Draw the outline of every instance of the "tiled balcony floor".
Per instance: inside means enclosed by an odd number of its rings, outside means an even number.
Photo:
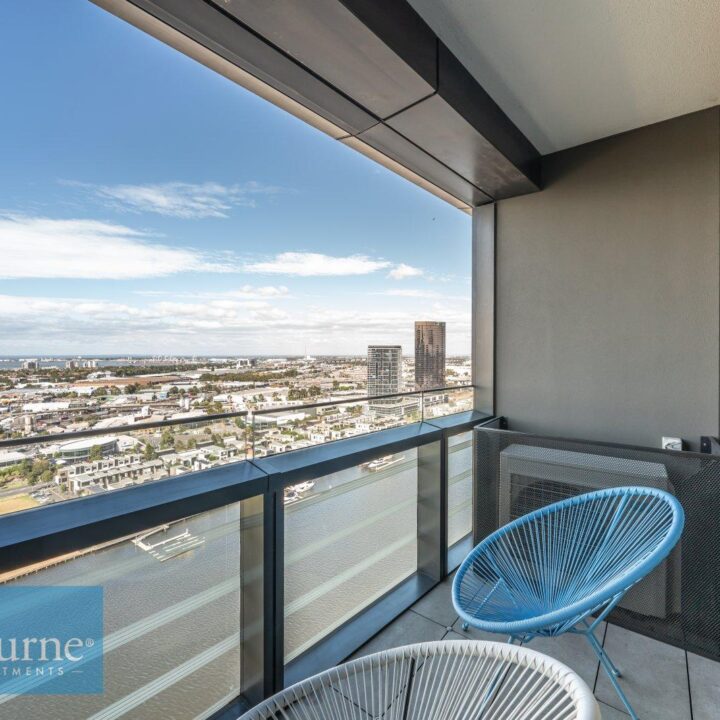
[[[718,720],[720,716],[720,664],[707,659],[614,626],[602,627],[603,643],[623,673],[622,685],[641,720]],[[450,599],[451,580],[448,580],[430,592],[358,651],[354,657],[402,645],[424,641],[472,638],[498,641],[506,638],[471,630],[464,634]],[[575,670],[592,687],[599,702],[603,720],[626,720],[629,716],[623,711],[621,703],[584,638],[580,636],[566,635],[556,639],[536,639],[528,646],[554,657]]]

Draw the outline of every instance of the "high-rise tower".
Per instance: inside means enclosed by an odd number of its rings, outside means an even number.
[[[402,380],[402,346],[376,345],[370,345],[368,349],[367,378],[367,396],[375,396],[399,393]]]
[[[415,384],[417,390],[426,390],[445,386],[446,338],[446,322],[418,321],[415,325]]]

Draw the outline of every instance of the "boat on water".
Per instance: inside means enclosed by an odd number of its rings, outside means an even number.
[[[306,481],[292,486],[297,492],[301,494],[307,492],[312,489],[316,484],[312,481]]]
[[[399,463],[405,459],[404,455],[399,457],[393,455],[389,455],[370,462],[364,465],[370,472],[377,472],[386,469]]]
[[[189,552],[205,543],[206,538],[194,535],[187,529],[180,533],[171,537],[165,537],[155,542],[150,541],[157,539],[159,532],[165,535],[170,528],[170,525],[163,525],[141,534],[132,539],[133,544],[150,555],[158,561],[162,562]]]
[[[297,501],[303,499],[303,495],[313,488],[316,484],[312,481],[307,481],[286,487],[284,493],[284,504],[288,505]]]
[[[299,494],[295,491],[293,487],[285,488],[284,497],[284,504],[287,505],[295,502],[300,499]]]

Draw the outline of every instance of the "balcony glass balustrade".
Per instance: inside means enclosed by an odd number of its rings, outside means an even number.
[[[284,684],[348,656],[441,579],[446,572],[448,543],[463,531],[450,514],[456,506],[455,487],[450,491],[450,471],[468,483],[462,466],[470,429],[485,418],[476,413],[468,412],[423,421],[405,416],[399,426],[289,452],[250,459],[216,458],[203,467],[191,466],[160,478],[140,478],[96,492],[66,493],[27,511],[8,513],[0,519],[0,587],[75,586],[101,587],[104,600],[104,690],[95,695],[0,694],[2,717],[113,718],[190,718],[231,717]],[[231,434],[238,437],[253,424],[242,415],[185,420],[173,429],[173,437]],[[134,437],[170,440],[165,423],[155,427],[121,429]],[[58,442],[55,437],[24,439],[28,451]],[[92,433],[74,439],[99,444],[105,435]],[[242,457],[252,458],[252,438],[248,438]],[[106,470],[122,453],[103,458]]]
[[[472,432],[464,432],[450,437],[448,443],[448,543],[451,547],[467,537],[472,531]]]

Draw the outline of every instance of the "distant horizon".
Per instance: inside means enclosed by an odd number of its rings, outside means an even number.
[[[314,353],[302,354],[268,353],[211,354],[175,353],[166,354],[150,353],[33,353],[23,353],[8,355],[0,355],[0,362],[11,360],[15,361],[36,359],[59,360],[81,359],[90,360],[115,359],[156,359],[163,360],[178,359],[182,360],[196,358],[206,360],[214,359],[223,360],[230,360],[250,358],[263,359],[342,358],[367,358],[367,352],[364,353]],[[468,358],[472,356],[468,353],[447,353],[445,358]],[[414,358],[414,353],[407,354],[403,353],[402,358]]]

